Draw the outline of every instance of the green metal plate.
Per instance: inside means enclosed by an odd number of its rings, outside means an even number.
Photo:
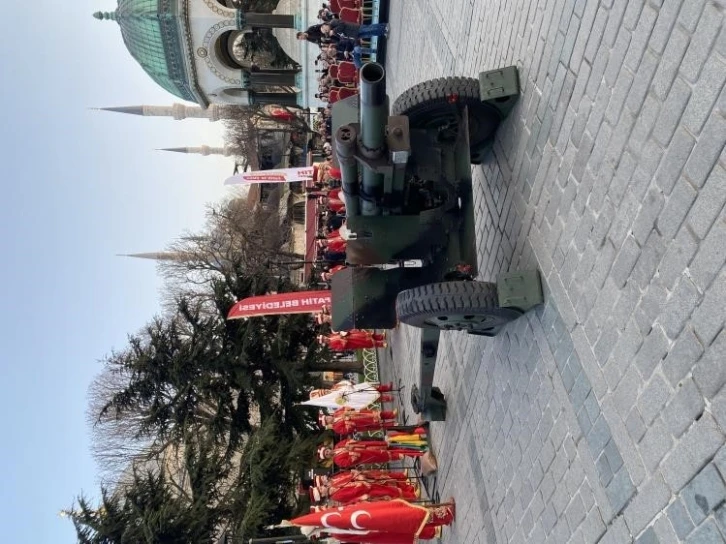
[[[540,275],[538,271],[533,270],[531,271],[522,271],[505,273],[500,275],[497,282],[497,287],[499,306],[505,308],[517,308],[525,312],[535,306],[544,302],[543,294]]]
[[[508,115],[519,97],[520,87],[517,66],[511,66],[503,68],[480,73],[479,78],[480,96],[482,101],[486,102],[498,110],[503,119]]]

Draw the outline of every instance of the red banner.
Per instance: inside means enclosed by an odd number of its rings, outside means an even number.
[[[228,313],[228,319],[235,319],[259,316],[302,313],[319,313],[324,305],[331,305],[331,291],[326,290],[312,291],[292,292],[250,297],[237,302]]]

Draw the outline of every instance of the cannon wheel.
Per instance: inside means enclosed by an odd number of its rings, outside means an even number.
[[[412,326],[445,330],[465,330],[471,333],[492,336],[496,334],[501,326],[519,317],[523,312],[514,308],[502,308],[498,306],[496,285],[492,283],[471,281],[452,281],[448,282],[430,284],[402,291],[397,295],[396,308],[399,321]]]
[[[457,125],[457,111],[453,104],[468,106],[470,147],[473,162],[481,162],[477,154],[490,142],[500,122],[500,116],[496,109],[480,100],[479,80],[472,78],[448,77],[426,81],[412,87],[400,95],[392,105],[392,115],[405,115],[409,117],[410,128],[446,128],[454,133]]]

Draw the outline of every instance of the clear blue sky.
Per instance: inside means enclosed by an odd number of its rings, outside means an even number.
[[[0,543],[75,543],[72,525],[56,516],[81,491],[93,496],[97,493],[96,469],[89,453],[89,433],[84,422],[88,384],[100,368],[98,361],[113,348],[123,347],[128,332],[136,331],[159,310],[159,283],[153,262],[119,258],[114,254],[158,250],[185,230],[202,226],[204,204],[227,194],[222,182],[232,171],[231,160],[156,152],[154,148],[221,143],[221,125],[202,121],[155,120],[87,110],[91,107],[171,103],[179,100],[157,87],[125,50],[116,22],[93,20],[92,11],[116,9],[114,0],[62,3],[40,0],[33,2],[6,2],[0,28],[5,52],[1,90],[4,113],[0,127],[4,193],[1,202],[4,316],[0,327],[3,351],[0,367],[0,413],[3,438],[0,453],[3,481],[0,487]]]

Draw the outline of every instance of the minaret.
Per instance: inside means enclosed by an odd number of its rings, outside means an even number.
[[[152,106],[148,105],[117,107],[94,108],[101,111],[106,111],[136,115],[154,117],[171,117],[176,120],[182,120],[188,118],[206,118],[213,122],[218,121],[224,118],[224,107],[216,104],[211,104],[205,109],[198,106],[192,106],[179,103],[175,103],[170,106]]]
[[[160,252],[141,253],[129,254],[119,254],[116,256],[138,258],[159,261],[172,261],[183,262],[193,260],[191,254],[180,252],[165,252]]]
[[[197,154],[205,156],[214,155],[219,155],[227,157],[233,156],[235,155],[234,150],[230,147],[212,147],[205,145],[198,147],[187,147],[167,148],[159,149],[159,151],[165,151],[190,154]]]

